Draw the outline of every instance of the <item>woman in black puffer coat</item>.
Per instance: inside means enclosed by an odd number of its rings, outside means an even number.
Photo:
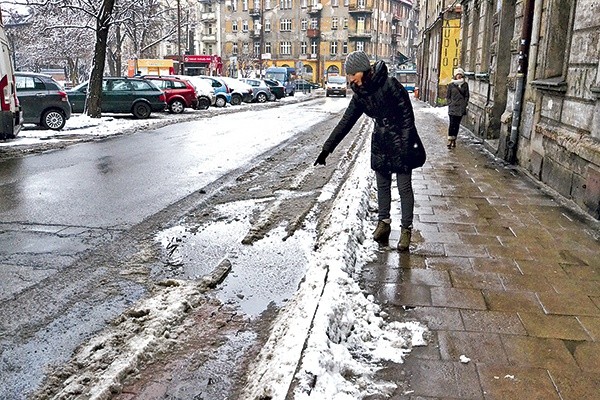
[[[467,83],[464,78],[464,70],[461,68],[457,68],[453,79],[447,88],[447,93],[446,97],[447,101],[449,118],[448,137],[448,141],[447,148],[450,149],[456,147],[456,141],[460,126],[463,116],[467,114],[467,108],[469,101],[469,88]]]
[[[388,76],[387,67],[383,61],[378,61],[372,67],[367,55],[360,50],[348,54],[345,65],[346,73],[354,94],[343,116],[325,143],[315,163],[325,165],[327,157],[345,137],[364,113],[375,121],[371,144],[371,167],[376,173],[378,200],[378,224],[372,236],[380,245],[389,246],[390,224],[391,192],[392,174],[396,174],[401,203],[401,234],[398,248],[401,252],[408,250],[411,238],[414,206],[414,196],[412,186],[412,169],[420,167],[424,164],[426,157],[425,151],[416,129],[412,106],[407,90],[394,78]]]

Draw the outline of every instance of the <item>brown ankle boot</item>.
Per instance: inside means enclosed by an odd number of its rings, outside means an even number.
[[[398,243],[397,248],[400,252],[408,251],[409,249],[410,244],[412,235],[412,228],[406,228],[402,227],[401,230],[401,234],[400,239]]]
[[[383,246],[389,246],[389,237],[391,232],[391,228],[390,223],[380,220],[378,223],[376,228],[373,233],[373,239],[378,243]]]

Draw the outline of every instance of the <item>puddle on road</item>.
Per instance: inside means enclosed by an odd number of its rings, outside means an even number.
[[[247,216],[265,207],[264,203],[249,201],[224,205],[219,208],[220,217],[205,225],[197,227],[174,227],[159,234],[158,239],[163,245],[168,256],[164,269],[159,274],[161,278],[198,279],[209,274],[223,259],[228,259],[232,265],[231,271],[223,283],[216,290],[217,297],[225,303],[239,305],[242,311],[248,315],[257,316],[267,309],[270,304],[281,306],[296,290],[306,271],[307,257],[311,249],[313,237],[305,231],[296,231],[294,235],[283,241],[287,234],[284,226],[280,226],[266,233],[264,238],[255,242],[251,245],[245,245],[241,243],[251,226]]]

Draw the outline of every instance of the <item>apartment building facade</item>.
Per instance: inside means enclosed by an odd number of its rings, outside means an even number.
[[[224,65],[224,73],[235,77],[260,75],[268,66],[284,66],[296,68],[298,75],[310,81],[323,82],[327,74],[345,74],[343,63],[347,54],[355,50],[364,50],[375,61],[381,59],[385,61],[393,68],[406,58],[412,57],[411,45],[415,34],[414,25],[410,22],[412,14],[412,0],[328,0],[321,2],[309,0],[227,0],[221,21],[221,55]]]

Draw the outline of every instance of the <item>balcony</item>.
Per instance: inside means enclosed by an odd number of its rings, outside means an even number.
[[[307,37],[315,39],[316,38],[320,38],[320,30],[318,29],[307,29]]]
[[[249,15],[255,17],[257,17],[261,15],[261,9],[257,8],[253,9],[249,9]]]
[[[372,31],[370,30],[357,30],[355,31],[349,31],[348,33],[348,37],[350,40],[371,39],[373,35]]]
[[[207,13],[201,13],[200,18],[201,21],[206,22],[212,22],[216,21],[216,14],[213,12],[209,12]]]
[[[391,33],[391,42],[392,44],[396,44],[402,40],[402,35],[393,33],[392,35]]]
[[[261,37],[261,30],[259,29],[249,30],[250,37],[256,39]]]
[[[309,15],[313,15],[320,14],[321,11],[323,7],[321,3],[320,3],[313,5],[309,6],[307,11]]]
[[[200,40],[205,43],[215,43],[217,42],[217,38],[215,34],[207,34],[209,35],[203,34],[205,35],[201,35]]]
[[[401,20],[402,19],[400,13],[395,12],[392,16],[392,20],[393,22],[397,22]]]
[[[369,5],[357,4],[349,4],[348,9],[350,14],[372,14],[373,12],[373,7]]]

